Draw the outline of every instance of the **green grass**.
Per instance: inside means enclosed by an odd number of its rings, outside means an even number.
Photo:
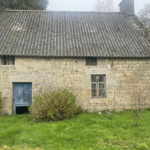
[[[0,116],[0,149],[29,150],[35,150],[39,148],[41,150],[119,150],[123,149],[132,150],[149,150],[150,144],[150,108],[144,112],[139,121],[138,126],[130,126],[130,111],[125,111],[121,113],[112,113],[108,114],[104,113],[100,114],[94,113],[84,113],[71,119],[57,122],[51,122],[47,123],[45,122],[39,123],[33,122],[29,115],[20,115]]]

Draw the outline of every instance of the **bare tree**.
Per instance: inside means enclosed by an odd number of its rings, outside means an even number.
[[[94,8],[95,11],[104,12],[110,12],[115,11],[114,2],[113,0],[97,0],[96,4]]]
[[[147,101],[147,100],[149,96],[149,85],[141,86],[138,85],[133,83],[132,85],[131,92],[132,96],[131,103],[131,127],[132,125],[132,121],[134,116],[135,118],[135,126],[137,126],[139,119],[143,113],[143,112],[146,108],[148,106]],[[135,113],[133,117],[133,108]]]
[[[149,3],[145,5],[144,8],[139,11],[138,14],[139,19],[145,24],[145,26],[149,28],[150,30],[150,3]]]
[[[2,92],[0,90],[0,113],[1,115],[2,103]]]
[[[139,120],[145,109],[149,107],[149,102],[148,102],[150,94],[150,83],[148,80],[147,82],[144,78],[143,74],[146,73],[145,68],[141,69],[140,69],[134,72],[133,76],[129,76],[129,85],[128,94],[131,95],[130,103],[131,105],[131,127],[133,123],[133,119],[135,119],[135,126],[137,126]],[[144,80],[146,81],[144,82],[143,82]]]

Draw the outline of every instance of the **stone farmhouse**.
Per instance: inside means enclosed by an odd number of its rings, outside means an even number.
[[[134,0],[123,0],[120,4],[120,12],[64,12],[36,11],[0,10],[0,82],[0,91],[2,91],[3,103],[2,113],[7,114],[17,113],[17,110],[31,105],[34,100],[33,96],[43,90],[53,88],[63,88],[70,89],[77,97],[76,103],[86,110],[90,111],[115,110],[130,109],[130,97],[125,90],[128,86],[126,79],[127,78],[126,74],[130,76],[134,71],[144,67],[147,70],[143,74],[144,78],[143,82],[147,82],[150,78],[150,48],[148,31],[138,19],[134,13]]]

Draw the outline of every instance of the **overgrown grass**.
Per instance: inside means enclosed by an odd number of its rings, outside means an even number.
[[[6,149],[12,149],[19,150],[30,149],[34,150],[38,149],[43,150],[120,150],[124,149],[131,150],[148,150],[150,146],[150,108],[144,112],[142,117],[140,118],[138,126],[130,126],[130,111],[125,111],[121,113],[112,113],[108,114],[104,113],[100,114],[94,113],[84,113],[71,119],[66,120],[57,122],[50,122],[48,123],[44,122],[40,123],[33,122],[30,116],[26,115],[20,115],[0,116],[0,149],[4,149],[4,146],[11,147]]]

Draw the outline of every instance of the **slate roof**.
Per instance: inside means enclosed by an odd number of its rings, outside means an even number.
[[[134,21],[133,17],[124,17],[120,12],[112,13],[88,12],[61,12],[39,11],[22,11],[0,10],[0,55],[28,56],[38,56],[61,57],[89,57],[87,56],[96,57],[111,57],[113,54],[113,57],[150,57],[150,50],[149,45],[144,38],[143,34]]]

